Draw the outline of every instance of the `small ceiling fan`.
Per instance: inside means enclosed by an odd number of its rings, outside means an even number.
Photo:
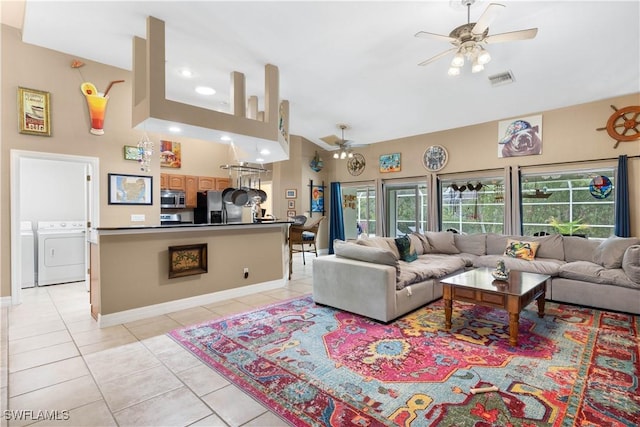
[[[476,0],[460,0],[463,6],[467,6],[467,23],[453,29],[448,36],[422,31],[416,33],[415,37],[436,39],[450,42],[454,47],[443,52],[418,64],[423,67],[455,51],[448,73],[450,75],[459,75],[466,59],[472,62],[472,72],[476,73],[483,70],[485,65],[491,60],[489,53],[482,45],[513,41],[531,39],[537,35],[538,28],[533,28],[504,33],[489,35],[489,26],[505,6],[501,4],[491,3],[476,22],[470,22],[470,9]]]
[[[321,140],[330,145],[334,145],[339,147],[339,151],[334,152],[333,157],[334,159],[338,159],[353,158],[352,146],[354,141],[344,139],[344,130],[350,128],[345,124],[338,124],[337,126],[341,131],[341,139],[335,135],[331,135],[320,138]]]

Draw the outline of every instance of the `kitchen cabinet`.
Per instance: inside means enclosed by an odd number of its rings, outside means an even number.
[[[197,205],[197,200],[198,182],[199,180],[197,176],[192,176],[188,175],[183,177],[184,179],[185,201],[185,208],[195,208]]]
[[[176,190],[180,190],[185,191],[185,175],[178,175],[162,173],[160,175],[160,189]]]
[[[230,178],[215,178],[215,189],[218,190],[223,190],[231,186],[231,182]]]
[[[217,179],[213,177],[205,177],[201,176],[199,177],[198,178],[198,191],[205,191],[216,190],[216,181]]]

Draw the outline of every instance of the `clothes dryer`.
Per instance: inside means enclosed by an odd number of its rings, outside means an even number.
[[[37,230],[38,252],[38,286],[80,281],[84,281],[86,277],[85,255],[86,247],[85,229],[83,221],[39,221]]]

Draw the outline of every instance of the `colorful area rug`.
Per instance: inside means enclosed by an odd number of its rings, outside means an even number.
[[[640,426],[640,317],[547,302],[545,318],[538,318],[535,305],[528,306],[521,314],[519,345],[516,349],[508,345],[508,315],[502,310],[454,302],[452,331],[443,330],[444,314],[441,300],[385,325],[356,315],[314,304],[310,296],[273,305],[238,315],[172,331],[169,335],[211,367],[293,425],[358,426],[396,425],[401,426]],[[499,391],[473,394],[470,389],[495,385]]]

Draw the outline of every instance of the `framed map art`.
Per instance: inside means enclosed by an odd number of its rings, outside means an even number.
[[[152,176],[147,176],[116,174],[108,173],[108,204],[137,205],[152,205]]]

